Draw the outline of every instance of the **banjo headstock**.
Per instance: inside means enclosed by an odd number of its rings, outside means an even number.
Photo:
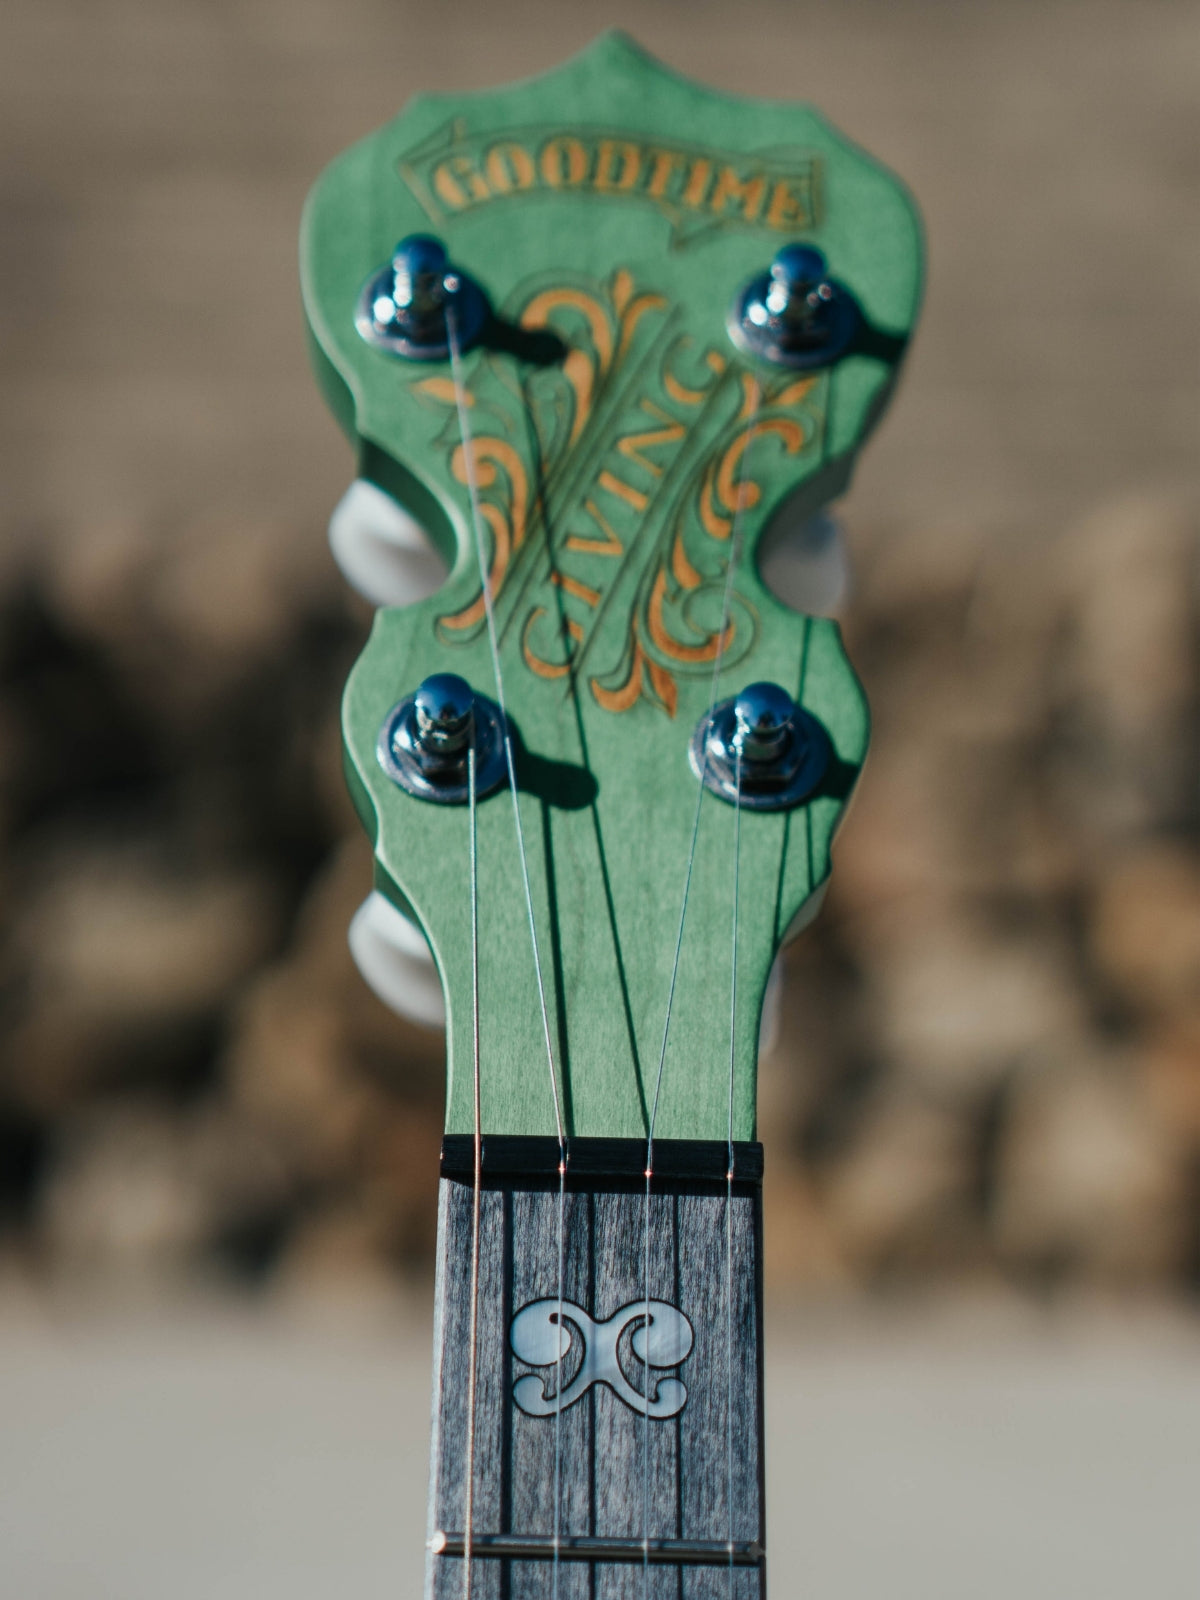
[[[377,887],[425,933],[445,989],[448,1048],[447,1132],[472,1127],[471,1085],[463,1064],[473,1022],[464,808],[410,794],[387,755],[403,702],[432,674],[453,673],[491,703],[497,699],[471,505],[475,489],[514,745],[535,922],[544,946],[548,1005],[570,1135],[645,1136],[698,782],[688,751],[704,724],[719,663],[718,701],[765,681],[792,697],[812,767],[785,808],[743,811],[735,1101],[738,1138],[752,1138],[758,1012],[774,954],[828,877],[831,840],[867,747],[867,709],[833,622],[790,611],[759,580],[754,550],[773,517],[821,507],[845,486],[857,450],[887,401],[916,311],[920,281],[918,221],[899,182],[806,107],[727,96],[678,77],[613,33],[564,66],[528,84],[464,96],[424,96],[328,168],[308,200],[301,268],[313,357],[327,400],[358,451],[359,471],[423,526],[451,569],[442,589],[413,606],[381,609],[345,692],[344,733],[348,782],[375,846]],[[509,804],[501,790],[478,806],[482,1122],[491,1133],[546,1134],[555,1131],[526,910]],[[656,1126],[661,1137],[722,1138],[726,1127],[729,1015],[727,980],[734,807],[705,802]],[[461,396],[445,343],[448,316],[459,339]]]

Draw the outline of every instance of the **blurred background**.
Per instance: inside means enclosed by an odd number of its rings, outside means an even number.
[[[675,4],[462,4],[450,10],[371,0],[10,0],[0,24],[0,1384],[0,1572],[7,1592],[37,1597],[393,1594],[419,1572],[442,1040],[385,1012],[352,969],[344,929],[369,886],[370,857],[341,786],[337,699],[370,620],[332,566],[324,525],[354,466],[307,373],[295,267],[299,207],[320,167],[420,90],[480,87],[545,70],[615,23],[679,70],[733,91],[812,101],[911,184],[928,222],[929,276],[925,315],[900,393],[842,508],[858,580],[845,631],[875,711],[873,754],[842,836],[826,913],[789,953],[781,1043],[763,1062],[776,1591],[843,1600],[888,1581],[890,1594],[1193,1596],[1200,1567],[1194,1508],[1200,1473],[1200,503],[1200,7],[1185,0]]]

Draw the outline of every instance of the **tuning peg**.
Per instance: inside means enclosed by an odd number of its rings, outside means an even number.
[[[413,234],[399,241],[388,264],[370,277],[361,292],[355,319],[359,333],[370,345],[415,361],[444,360],[449,354],[448,316],[452,314],[458,348],[464,351],[476,342],[490,314],[487,299],[479,285],[459,268],[450,263],[443,243],[429,235]]]
[[[366,479],[358,479],[351,485],[331,516],[328,533],[332,553],[345,579],[374,606],[402,606],[424,599],[441,587],[449,569],[424,528],[383,491]]]
[[[445,1027],[445,1009],[441,982],[424,936],[380,891],[372,891],[351,920],[348,937],[351,953],[364,980],[381,1001],[399,1015],[423,1026],[438,1030]]]
[[[736,296],[726,324],[731,338],[741,350],[772,363],[798,369],[829,365],[846,352],[858,328],[860,316],[857,304],[847,288],[828,275],[824,253],[812,246],[794,242],[779,249],[768,271],[752,278]]]
[[[759,571],[767,588],[787,605],[808,615],[835,618],[841,614],[852,590],[853,578],[847,541],[839,518],[827,508],[796,519],[787,517],[787,507],[768,529],[758,549]]]
[[[784,971],[782,953],[775,958],[771,967],[763,998],[759,1027],[758,1053],[760,1057],[771,1054],[779,1043],[782,1011],[782,993],[784,982]]]
[[[828,735],[820,723],[777,684],[764,681],[749,685],[736,696],[719,703],[698,722],[689,745],[689,760],[695,775],[719,798],[744,808],[762,811],[790,809],[810,797],[825,774],[831,753]]]
[[[455,674],[439,673],[426,678],[414,693],[405,697],[389,710],[380,730],[375,751],[380,764],[391,780],[416,798],[442,804],[462,804],[469,800],[469,749],[475,750],[475,794],[481,800],[505,782],[507,766],[502,715],[498,707]]]

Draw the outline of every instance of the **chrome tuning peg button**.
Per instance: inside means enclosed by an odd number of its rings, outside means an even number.
[[[760,681],[747,687],[737,696],[719,703],[698,723],[689,745],[689,761],[696,776],[719,798],[752,810],[785,810],[809,798],[820,783],[829,765],[831,750],[828,736],[821,724],[778,685]]]
[[[726,322],[731,339],[744,352],[779,365],[799,369],[829,366],[847,351],[860,323],[860,311],[854,298],[846,287],[828,276],[824,254],[813,246],[793,242],[779,249],[767,272],[756,275],[738,292]]]
[[[453,315],[458,348],[465,351],[477,341],[490,314],[487,299],[479,284],[450,262],[442,242],[428,235],[413,234],[399,241],[387,266],[371,276],[360,293],[355,320],[359,333],[368,344],[414,361],[445,360],[450,350],[448,316]]]
[[[435,763],[457,763],[463,759],[472,739],[474,716],[474,695],[466,681],[454,674],[435,674],[422,682],[413,698],[413,715],[417,742],[423,755]]]
[[[393,706],[383,721],[376,746],[379,763],[392,780],[417,798],[447,804],[464,804],[469,798],[468,751],[475,748],[476,794],[480,799],[502,785],[506,775],[503,722],[499,708],[454,674],[439,673],[426,678],[415,692]]]

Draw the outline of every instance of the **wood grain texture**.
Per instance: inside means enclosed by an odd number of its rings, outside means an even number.
[[[764,1542],[761,1437],[760,1191],[756,1183],[736,1183],[732,1192],[732,1417],[727,1403],[730,1350],[726,1309],[727,1194],[725,1183],[664,1179],[653,1182],[650,1200],[650,1295],[682,1309],[694,1332],[694,1346],[673,1371],[687,1386],[687,1401],[675,1417],[647,1420],[602,1382],[561,1412],[561,1535]],[[509,1340],[513,1317],[523,1306],[558,1295],[559,1189],[553,1178],[486,1177],[482,1192],[474,1534],[554,1535],[555,1529],[555,1417],[528,1417],[513,1400],[513,1384],[532,1368],[515,1356]],[[463,1533],[470,1298],[472,1184],[457,1178],[442,1178],[440,1194],[430,1532]],[[636,1328],[644,1295],[645,1200],[643,1186],[626,1178],[574,1180],[563,1195],[564,1297],[599,1322],[628,1306]],[[642,1565],[563,1560],[557,1578],[561,1600],[665,1600],[750,1599],[763,1593],[766,1566],[664,1564]],[[476,1558],[471,1585],[474,1600],[549,1600],[554,1579],[551,1561]],[[430,1579],[436,1600],[462,1595],[463,1563],[457,1556],[430,1556]],[[631,1352],[628,1328],[619,1347],[622,1370],[640,1390],[642,1366]],[[576,1327],[566,1365],[568,1383],[581,1362],[583,1338]],[[648,1440],[649,1523],[645,1519],[644,1443]],[[733,1437],[733,1505],[729,1503],[728,1450]]]

